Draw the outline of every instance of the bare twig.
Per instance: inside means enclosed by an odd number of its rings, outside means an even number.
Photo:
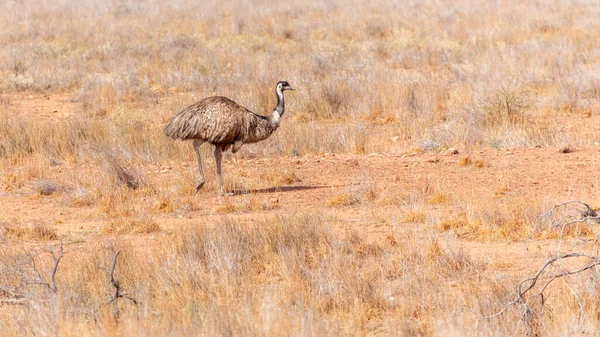
[[[12,271],[21,278],[23,284],[32,284],[45,286],[50,291],[55,294],[58,289],[56,283],[56,275],[61,261],[64,255],[63,243],[60,241],[58,252],[52,247],[51,247],[44,251],[49,253],[53,262],[52,268],[48,273],[47,278],[43,277],[37,262],[37,256],[34,256],[30,251],[25,251],[24,255],[27,257],[28,261],[25,265],[29,267],[30,273],[19,269]],[[20,289],[8,286],[0,286],[0,304],[23,305],[33,300],[33,298],[26,296],[24,292]]]
[[[574,205],[580,205],[586,208],[583,210],[578,210],[580,217],[570,220],[574,223],[580,222],[582,223],[588,220],[592,220],[596,222],[596,223],[600,223],[600,216],[587,204],[581,201],[577,200],[573,200],[554,205],[545,213],[539,216],[540,220],[534,227],[531,233],[533,234],[538,228],[542,223],[550,221],[551,223],[551,227],[556,227],[561,226],[561,221],[563,227],[569,223],[562,222],[563,219],[557,220],[556,217],[559,211],[567,206]]]
[[[56,293],[57,289],[55,278],[60,262],[64,255],[63,244],[61,239],[58,253],[55,253],[54,248],[50,247],[47,251],[51,256],[53,260],[53,267],[48,276],[49,280],[45,281],[41,274],[41,273],[36,264],[36,260],[34,256],[29,252],[25,252],[25,255],[29,258],[31,266],[32,267],[36,278],[32,282],[33,284],[37,284],[45,286],[53,292]]]
[[[517,288],[517,298],[513,301],[509,303],[499,312],[493,315],[487,316],[487,318],[491,318],[499,316],[505,312],[510,307],[517,305],[523,305],[523,315],[530,309],[530,303],[534,302],[537,298],[540,298],[543,305],[545,300],[544,296],[544,292],[549,285],[554,281],[559,278],[566,276],[578,274],[594,267],[600,265],[600,261],[597,257],[584,253],[572,253],[570,254],[562,254],[546,261],[534,276],[527,278],[518,283]],[[549,276],[538,292],[530,296],[526,296],[536,285],[546,270],[556,262],[559,261],[570,258],[578,258],[581,257],[585,257],[592,260],[579,269],[562,271]],[[530,284],[524,288],[525,283],[529,283]]]
[[[540,216],[541,220],[535,227],[534,230],[542,223],[546,221],[551,221],[551,227],[560,227],[560,234],[557,243],[557,250],[556,255],[545,262],[542,265],[534,275],[523,280],[518,283],[516,289],[516,299],[506,304],[498,313],[485,317],[490,318],[498,317],[507,311],[510,307],[521,306],[521,319],[525,321],[535,315],[532,305],[539,299],[542,311],[546,300],[545,291],[554,281],[565,276],[576,275],[584,272],[600,265],[600,260],[597,250],[595,255],[584,252],[562,253],[561,248],[564,233],[566,228],[573,224],[585,222],[591,220],[600,223],[600,216],[586,203],[577,200],[573,200],[552,206],[549,211]],[[565,216],[568,220],[557,218],[559,210],[566,206],[575,204],[586,207],[582,210],[579,210],[579,216],[572,214]],[[572,260],[575,259],[586,259],[585,264],[576,269],[567,269],[563,268],[562,263],[566,260]],[[551,267],[557,267],[558,271],[549,275]],[[538,289],[534,293],[533,289]],[[536,288],[539,282],[540,286]]]
[[[59,247],[59,251],[57,255],[55,255],[53,248],[50,248],[49,251],[53,259],[54,263],[54,265],[50,275],[50,287],[55,293],[57,289],[55,281],[55,276],[58,269],[59,264],[64,255],[63,250],[63,244],[61,239]]]
[[[114,279],[114,273],[117,261],[120,251],[117,251],[114,256],[112,264],[110,271],[110,282],[115,289],[115,291],[113,295],[108,301],[105,305],[111,304],[116,301],[120,298],[124,298],[130,300],[136,305],[138,305],[138,301],[135,299],[129,296],[129,293],[121,291],[121,287],[119,281]]]

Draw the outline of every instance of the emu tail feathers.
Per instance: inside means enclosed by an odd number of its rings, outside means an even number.
[[[183,140],[188,139],[187,135],[189,130],[188,129],[186,120],[181,118],[182,117],[178,114],[170,119],[165,126],[163,130],[164,134],[168,137],[175,139]]]

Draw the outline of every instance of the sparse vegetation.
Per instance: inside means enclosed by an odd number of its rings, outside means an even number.
[[[41,223],[25,224],[14,224],[2,223],[0,229],[1,237],[5,239],[12,239],[22,241],[26,241],[30,240],[37,241],[43,241],[56,240],[58,236],[55,230],[47,225]]]
[[[126,218],[124,219],[113,219],[102,228],[102,233],[108,235],[133,234],[147,234],[154,233],[160,230],[160,228],[156,222],[150,219],[136,219]]]
[[[598,114],[600,8],[592,2],[569,0],[544,7],[533,1],[483,2],[451,1],[348,3],[336,0],[325,3],[277,2],[113,2],[67,0],[58,2],[8,2],[0,13],[0,210],[0,330],[3,335],[274,335],[407,335],[556,336],[593,334],[599,324],[596,209],[579,202],[568,202],[570,214],[550,205],[576,197],[599,206],[597,174]],[[259,113],[268,114],[277,100],[269,88],[279,80],[288,80],[298,90],[288,98],[281,128],[269,139],[223,156],[226,189],[235,192],[233,197],[218,199],[212,148],[204,147],[206,185],[198,195],[193,195],[197,168],[191,145],[169,141],[161,131],[169,116],[205,96],[224,95]],[[545,283],[563,271],[576,271],[588,262],[594,267]],[[539,278],[530,278],[549,261]]]
[[[336,194],[329,198],[326,203],[327,207],[348,206],[354,205],[359,203],[360,199],[355,195],[350,194],[346,193],[342,193],[340,194]]]
[[[17,313],[12,306],[0,306],[3,313],[0,323],[5,333],[37,332],[41,329],[61,333],[65,326],[80,325],[91,333],[106,333],[108,328],[118,334],[163,335],[199,329],[211,335],[228,331],[253,335],[270,334],[286,326],[299,332],[303,325],[307,334],[339,334],[374,331],[387,334],[406,333],[431,333],[435,331],[437,317],[461,315],[456,311],[476,307],[484,311],[497,308],[501,303],[493,304],[512,290],[497,281],[483,280],[471,271],[483,271],[486,265],[471,260],[461,253],[445,253],[435,242],[427,243],[425,249],[396,235],[389,236],[380,243],[371,243],[355,232],[347,237],[335,234],[328,219],[313,214],[261,222],[249,227],[228,219],[211,230],[194,224],[171,238],[160,238],[141,247],[122,246],[118,269],[114,268],[115,257],[111,251],[94,244],[84,251],[65,246],[65,256],[56,275],[56,294],[42,302],[37,302],[37,291],[23,284],[25,275],[18,272],[19,264],[3,263],[4,272],[16,274],[10,281],[4,279],[2,287],[16,289],[30,297],[32,302],[18,310],[37,315],[24,315],[21,320],[15,320]],[[106,274],[119,281],[119,285],[139,306],[127,301],[115,303],[119,311],[106,307],[109,291]],[[466,287],[478,287],[489,281],[496,287],[493,296],[462,297],[460,289]],[[7,262],[19,257],[19,251],[3,251],[1,258]],[[71,308],[68,312],[53,319],[53,307],[59,305]],[[37,268],[46,268],[52,261],[37,261]],[[375,330],[371,327],[377,322],[387,322]],[[455,282],[456,288],[446,289],[447,282]],[[150,326],[144,323],[151,314],[153,322]],[[84,324],[90,319],[103,324]],[[424,286],[436,291],[422,292]],[[451,296],[457,301],[446,301]]]

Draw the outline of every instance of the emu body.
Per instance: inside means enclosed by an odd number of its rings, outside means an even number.
[[[193,140],[193,147],[196,155],[200,177],[195,191],[196,193],[201,189],[205,182],[199,148],[205,141],[215,145],[214,153],[216,164],[220,195],[224,194],[221,171],[221,164],[222,152],[232,147],[232,152],[237,152],[244,143],[254,143],[268,138],[279,126],[281,117],[285,111],[283,91],[294,89],[285,81],[279,81],[276,86],[277,104],[272,113],[266,116],[256,114],[226,97],[216,96],[205,98],[189,106],[175,114],[167,123],[163,132],[170,138],[182,140]]]

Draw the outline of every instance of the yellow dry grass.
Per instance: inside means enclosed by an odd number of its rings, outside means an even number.
[[[25,298],[23,305],[0,304],[0,332],[7,335],[411,335],[557,335],[589,333],[598,327],[597,276],[558,285],[542,315],[524,322],[515,310],[493,319],[486,319],[513,298],[517,278],[509,263],[476,261],[464,252],[444,245],[438,238],[450,234],[464,241],[495,242],[565,238],[592,239],[595,228],[583,223],[561,229],[535,227],[548,202],[514,195],[509,183],[491,195],[456,195],[442,178],[410,177],[408,191],[386,192],[384,182],[362,182],[330,191],[323,209],[310,215],[278,216],[278,201],[251,198],[205,206],[202,193],[216,193],[216,176],[210,149],[203,147],[207,184],[198,197],[192,197],[197,170],[191,144],[167,140],[160,130],[168,118],[180,108],[209,95],[225,95],[256,112],[269,113],[275,104],[273,85],[284,78],[299,90],[286,95],[286,113],[276,134],[259,145],[245,145],[237,155],[226,154],[225,186],[234,192],[273,191],[302,182],[291,166],[265,167],[258,157],[307,158],[327,153],[339,155],[440,153],[452,147],[470,152],[487,148],[553,147],[566,154],[600,140],[591,124],[597,116],[600,9],[592,2],[569,0],[543,7],[536,1],[479,2],[450,0],[400,3],[386,0],[377,3],[332,1],[327,3],[277,2],[113,2],[68,0],[56,2],[9,2],[0,13],[0,194],[30,194],[73,212],[90,210],[92,219],[102,221],[101,236],[66,244],[66,254],[56,276],[56,293],[43,287],[53,263],[44,249],[64,238],[48,225],[3,225],[0,229],[0,300]],[[359,208],[355,221],[368,226],[374,205],[387,212],[373,237],[352,232],[328,216]],[[114,291],[106,276],[115,250],[123,251],[115,274],[125,292],[139,301],[138,306],[123,298],[107,306],[107,300]],[[154,218],[169,219],[194,211],[202,215],[188,227],[165,232]],[[460,158],[456,170],[487,169],[490,164],[472,157]],[[269,219],[242,223],[228,216],[269,211]],[[37,250],[39,277],[25,251]]]
[[[1,250],[0,255],[2,274],[13,276],[5,280],[3,299],[27,297],[20,306],[0,305],[0,325],[6,334],[40,333],[67,334],[75,328],[88,334],[147,335],[166,335],[199,332],[210,336],[226,333],[250,335],[280,334],[286,331],[300,331],[308,335],[336,334],[433,335],[441,332],[488,335],[526,332],[533,326],[546,331],[561,331],[565,317],[578,317],[579,307],[561,305],[575,290],[586,297],[580,298],[590,313],[599,310],[597,302],[588,298],[599,285],[571,285],[568,292],[559,291],[547,301],[547,308],[560,309],[563,318],[517,324],[518,312],[510,310],[490,323],[472,330],[484,317],[498,312],[514,292],[514,277],[483,277],[488,266],[485,262],[473,260],[461,251],[448,250],[435,238],[419,242],[412,239],[415,232],[389,233],[380,239],[367,241],[361,233],[338,234],[334,229],[333,219],[313,214],[278,218],[243,224],[224,217],[212,229],[196,223],[169,235],[159,235],[140,246],[113,239],[64,245],[65,254],[56,275],[56,292],[27,282],[37,278],[35,270],[39,271],[39,280],[48,281],[53,262],[49,251],[58,252],[57,244],[51,243],[39,253],[25,255],[27,263],[18,263],[24,251],[17,249]],[[121,251],[114,273],[122,291],[138,303],[122,298],[109,304],[108,299],[114,290],[108,279],[115,250]],[[583,323],[593,325],[594,317],[585,317]],[[57,316],[56,307],[70,308]]]
[[[313,334],[339,334],[375,332],[385,334],[430,334],[434,332],[436,320],[446,315],[458,315],[456,309],[475,306],[485,310],[512,289],[494,282],[498,288],[491,296],[463,297],[460,288],[480,287],[484,281],[470,271],[486,268],[483,264],[469,260],[466,256],[445,253],[434,241],[421,247],[392,234],[380,242],[367,242],[358,232],[346,237],[334,233],[328,218],[304,215],[260,222],[251,227],[226,219],[211,230],[195,224],[170,237],[159,237],[141,247],[114,242],[101,245],[92,242],[76,248],[67,245],[65,257],[56,277],[56,291],[45,301],[23,306],[17,313],[12,306],[1,306],[0,324],[6,334],[20,334],[25,331],[37,333],[45,330],[62,335],[75,327],[89,334],[165,335],[199,330],[208,335],[220,335],[225,332],[249,335],[279,334],[285,329]],[[137,306],[123,297],[111,305],[105,305],[112,289],[107,279],[113,253],[117,249],[122,251],[115,272],[115,278],[130,297],[140,302]],[[27,286],[20,289],[29,295],[42,296],[47,290]],[[1,259],[8,262],[19,255],[20,251],[3,251]],[[68,313],[54,317],[53,308],[58,305],[70,308]],[[4,272],[25,267],[7,263],[2,265]],[[52,261],[40,260],[36,266],[44,272]],[[457,287],[445,290],[447,282],[457,282]],[[430,290],[425,295],[421,290],[426,286]],[[22,272],[20,278],[29,277]]]
[[[161,229],[158,224],[150,219],[137,219],[125,218],[123,219],[113,219],[109,222],[104,225],[101,232],[106,235],[136,234],[148,234],[157,232]]]
[[[58,235],[54,229],[44,224],[36,223],[37,224],[24,225],[20,225],[2,224],[0,230],[1,237],[5,239],[14,239],[24,241],[45,241],[54,240],[58,239]]]

